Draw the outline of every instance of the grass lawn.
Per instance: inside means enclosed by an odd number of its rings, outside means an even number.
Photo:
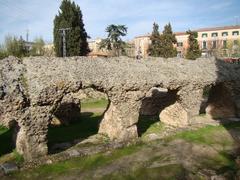
[[[240,130],[240,122],[233,122],[235,123],[230,123],[225,125],[213,126],[208,126],[201,128],[197,130],[187,131],[178,133],[175,135],[168,138],[168,140],[181,139],[183,139],[189,142],[204,144],[209,145],[219,144],[223,146],[225,146],[232,145],[234,142],[234,138],[230,136],[235,136],[230,132],[233,130],[237,131]]]
[[[34,169],[30,170],[26,170],[13,174],[8,178],[27,179],[46,179],[46,177],[52,177],[48,179],[55,179],[62,176],[66,176],[69,174],[73,174],[77,172],[83,172],[89,170],[95,170],[95,168],[101,166],[106,165],[124,156],[130,155],[131,154],[137,151],[141,148],[141,144],[140,144],[138,145],[137,145],[126,147],[122,149],[118,149],[111,152],[111,154],[107,155],[106,155],[102,153],[90,156],[84,157],[79,157],[68,160],[63,162],[59,162],[54,164],[48,165],[44,165]],[[78,177],[77,174],[76,177]]]
[[[82,109],[87,108],[107,108],[107,107],[109,103],[107,99],[99,99],[101,100],[95,99],[88,99],[86,100],[81,102],[81,108],[84,108]]]
[[[100,120],[102,119],[102,115],[98,114],[82,114],[79,120],[70,124],[66,126],[64,125],[57,127],[49,127],[48,134],[48,142],[49,146],[50,146],[56,143],[67,142],[72,141],[76,139],[85,139],[92,135],[97,134]]]

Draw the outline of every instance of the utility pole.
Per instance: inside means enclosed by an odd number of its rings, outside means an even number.
[[[72,29],[70,28],[63,28],[59,29],[60,32],[62,37],[63,47],[63,57],[66,57],[67,52],[66,51],[66,31],[68,31]]]

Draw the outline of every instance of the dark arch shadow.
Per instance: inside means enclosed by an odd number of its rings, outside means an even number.
[[[47,138],[48,138],[48,144],[49,154],[54,154],[68,149],[72,147],[86,139],[98,133],[99,125],[107,108],[108,108],[109,102],[110,101],[106,100],[101,112],[96,112],[94,107],[94,103],[98,103],[98,100],[91,102],[90,105],[81,100],[77,101],[72,102],[65,102],[61,103],[54,113],[53,121],[55,121],[55,125],[53,122],[49,126]],[[84,106],[89,106],[87,108]]]
[[[9,128],[8,128],[1,126],[0,129],[0,141],[2,145],[1,144],[0,151],[0,157],[6,154],[8,154],[12,152],[16,147],[16,142],[17,134],[20,128],[17,123],[16,121],[11,121],[9,124]]]
[[[173,104],[177,101],[178,97],[177,94],[178,90],[171,90],[160,88],[155,88],[150,90],[151,92],[151,96],[147,97],[146,97],[142,100],[142,104],[140,109],[139,118],[137,125],[137,128],[139,137],[146,132],[149,127],[153,124],[160,121],[159,116],[161,112],[162,111],[167,107]]]

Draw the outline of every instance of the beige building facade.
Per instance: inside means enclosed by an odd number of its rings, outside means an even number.
[[[234,49],[239,49],[240,43],[240,25],[236,26],[229,26],[219,27],[209,28],[205,28],[194,30],[194,31],[198,32],[198,40],[199,46],[202,51],[202,55],[205,56],[230,56],[234,53]],[[148,52],[149,46],[151,43],[150,36],[152,35],[148,34],[147,35],[134,38],[135,50],[136,56],[140,54],[144,57],[148,57]],[[184,32],[177,32],[175,33],[177,41],[177,44],[173,45],[177,48],[179,58],[180,57],[184,57],[186,53],[188,46],[188,35]]]

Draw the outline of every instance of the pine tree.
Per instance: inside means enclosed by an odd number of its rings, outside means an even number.
[[[197,32],[194,32],[190,30],[186,32],[188,33],[186,34],[189,34],[188,41],[189,46],[187,50],[186,57],[188,59],[194,60],[200,57],[201,57],[201,50],[199,49],[199,45],[197,40],[198,34]]]
[[[63,55],[63,49],[62,38],[59,29],[64,28],[71,28],[66,34],[66,44],[67,56],[84,56],[88,54],[90,52],[87,40],[88,36],[85,30],[81,12],[80,7],[70,0],[63,0],[61,5],[60,8],[59,14],[55,16],[54,23],[54,41],[55,51],[57,56],[62,57]]]
[[[160,38],[159,27],[159,25],[155,23],[153,25],[153,31],[150,38],[151,42],[148,52],[150,56],[157,57],[161,56],[160,55],[160,48],[159,50],[161,42]]]
[[[121,38],[121,36],[126,36],[127,32],[127,27],[124,25],[118,25],[110,24],[106,29],[107,34],[108,32],[108,36],[107,38],[102,40],[99,45],[99,49],[103,49],[105,48],[108,50],[112,51],[114,56],[119,56],[125,53],[125,49],[127,45],[126,44]]]

